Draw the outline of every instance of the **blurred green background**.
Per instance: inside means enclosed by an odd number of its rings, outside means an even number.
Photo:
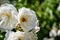
[[[57,10],[58,5],[59,7],[60,0],[9,0],[11,3],[12,4],[17,8],[17,10],[20,8],[25,7],[29,8],[35,11],[38,19],[39,21],[40,31],[36,34],[38,34],[38,40],[43,40],[44,37],[48,37],[49,39],[49,33],[53,26],[57,28],[58,29],[60,29],[60,11]],[[0,40],[3,40],[4,36],[4,33],[0,32]],[[54,39],[57,40],[59,39]]]

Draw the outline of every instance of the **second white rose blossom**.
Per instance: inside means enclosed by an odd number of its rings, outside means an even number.
[[[57,8],[58,11],[60,11],[60,3],[59,6]]]
[[[2,4],[0,7],[0,30],[4,31],[9,30],[13,30],[11,29],[15,28],[15,25],[17,21],[15,17],[16,14],[17,16],[17,11],[15,7],[11,4],[9,4],[5,3],[7,4]]]
[[[19,13],[17,19],[18,17],[18,21],[21,25],[21,27],[24,31],[28,31],[35,27],[37,24],[37,18],[34,11],[31,10],[27,8],[23,7],[20,9],[19,8]]]
[[[57,35],[57,30],[54,26],[50,32],[49,31],[49,36],[52,37],[56,37]]]
[[[57,33],[58,36],[60,36],[60,30],[58,30]]]
[[[17,31],[18,32],[14,32],[10,31],[12,32],[7,32],[5,36],[6,36],[4,40],[37,40],[37,36],[35,36],[35,34],[31,32],[26,32],[28,33]]]

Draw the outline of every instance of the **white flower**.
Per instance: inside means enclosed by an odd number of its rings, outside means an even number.
[[[19,9],[18,20],[18,21],[21,25],[21,27],[24,31],[28,31],[35,27],[37,24],[37,18],[34,11],[31,10],[27,8],[23,7],[24,8]]]
[[[14,5],[6,3],[1,5],[2,9],[1,7],[2,11],[3,9],[7,10],[6,9],[11,11],[12,14],[17,15],[18,14],[17,10],[14,6]]]
[[[6,36],[4,40],[19,40],[23,39],[25,35],[24,36],[24,32],[20,32],[18,31],[16,32],[10,32],[6,33],[6,35],[4,36]]]
[[[27,33],[18,31],[16,32],[10,32],[6,33],[6,35],[4,36],[6,36],[4,40],[37,40],[37,39],[33,33],[31,32]]]
[[[58,11],[60,11],[60,3],[59,6],[57,8]]]
[[[60,30],[58,30],[57,35],[60,36]]]
[[[49,36],[52,37],[56,37],[57,35],[57,29],[53,28],[49,33]]]
[[[17,15],[17,11],[15,7],[13,5],[9,4],[6,3],[6,4],[1,5],[0,10],[0,30],[6,31],[7,30],[11,30],[16,27],[15,26],[15,25],[17,21],[15,17]]]

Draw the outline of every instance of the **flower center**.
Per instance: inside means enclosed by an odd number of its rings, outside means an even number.
[[[22,40],[20,38],[17,40]]]
[[[27,21],[26,18],[22,17],[21,17],[20,21],[22,22],[26,22]]]

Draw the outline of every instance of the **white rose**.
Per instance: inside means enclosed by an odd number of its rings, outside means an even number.
[[[6,33],[6,35],[4,36],[6,36],[4,40],[20,40],[24,38],[24,32],[18,32],[20,31],[16,32],[10,32]]]
[[[31,32],[26,32],[28,33],[18,31],[16,32],[7,32],[5,36],[6,36],[4,40],[37,40],[37,37],[35,36],[36,35]]]
[[[24,8],[19,9],[18,20],[18,21],[21,25],[21,27],[24,31],[28,31],[34,28],[37,24],[37,18],[34,11],[31,10],[27,8],[23,7]]]
[[[57,35],[60,36],[60,30],[58,30]]]
[[[57,8],[58,11],[60,11],[60,3],[59,6]]]
[[[5,3],[7,4],[2,4],[0,8],[0,30],[6,31],[7,30],[11,30],[16,27],[15,26],[15,25],[17,21],[15,17],[17,15],[17,11],[15,7],[13,5],[9,4]]]
[[[49,33],[49,36],[52,37],[56,37],[57,35],[57,34],[56,30],[52,29]]]

